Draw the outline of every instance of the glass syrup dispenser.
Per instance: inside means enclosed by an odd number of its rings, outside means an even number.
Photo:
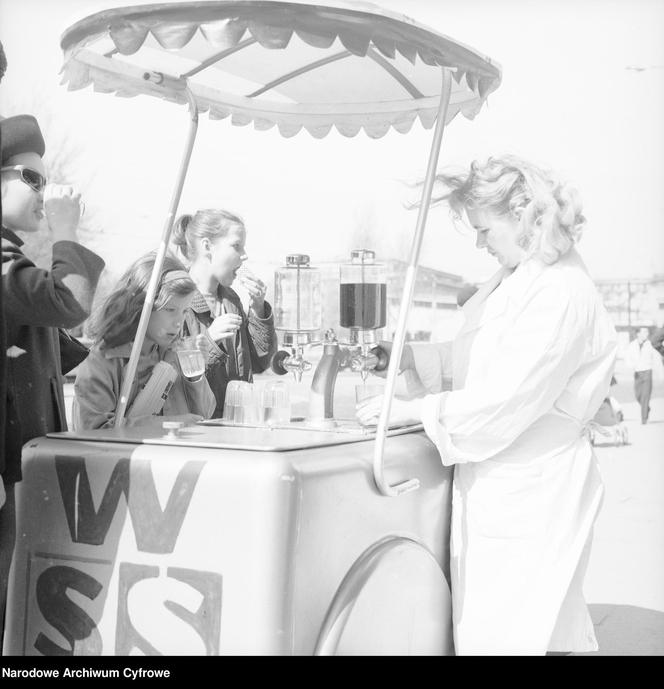
[[[310,265],[310,257],[305,254],[291,254],[286,257],[286,265],[275,271],[275,326],[284,347],[289,347],[290,351],[280,351],[273,357],[272,368],[280,376],[291,370],[299,384],[303,373],[311,368],[311,363],[305,360],[303,352],[304,346],[313,343],[319,336],[321,325],[321,282],[320,271]]]
[[[340,326],[350,330],[348,342],[339,343],[333,330],[326,330],[323,343],[323,355],[315,371],[310,394],[310,421],[318,425],[333,424],[333,402],[335,381],[339,370],[348,369],[360,373],[363,383],[371,370],[381,371],[387,367],[389,355],[378,345],[378,331],[386,326],[387,306],[387,273],[385,265],[375,262],[375,252],[365,249],[356,249],[351,252],[351,261],[340,266]]]
[[[377,341],[377,330],[385,327],[387,310],[387,278],[385,265],[375,262],[375,252],[364,249],[352,250],[350,263],[342,264],[340,268],[340,326],[350,329],[350,345],[374,345]]]

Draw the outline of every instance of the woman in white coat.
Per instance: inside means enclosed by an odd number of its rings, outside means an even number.
[[[434,201],[446,201],[459,217],[464,213],[477,234],[477,248],[484,248],[501,263],[501,269],[463,305],[465,322],[453,344],[406,346],[401,366],[414,399],[392,401],[392,421],[421,420],[445,465],[455,465],[451,551],[454,641],[457,654],[542,654],[550,652],[589,652],[598,647],[582,590],[593,528],[604,492],[587,427],[608,391],[616,353],[616,332],[575,246],[585,222],[576,192],[528,162],[509,156],[473,164],[467,174],[438,176],[446,191]],[[375,423],[381,405],[378,398],[358,406],[358,418],[364,423]],[[454,389],[445,391],[444,381],[452,375]]]

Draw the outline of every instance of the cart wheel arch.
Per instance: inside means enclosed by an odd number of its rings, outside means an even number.
[[[349,636],[354,636],[349,645],[356,653],[377,654],[426,654],[453,655],[450,587],[446,576],[434,554],[424,544],[410,537],[389,536],[368,547],[352,565],[338,587],[327,611],[317,639],[314,655],[334,655],[342,652]],[[363,608],[374,611],[370,616],[363,616]]]

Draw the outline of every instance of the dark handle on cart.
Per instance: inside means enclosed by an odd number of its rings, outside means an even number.
[[[273,372],[278,375],[284,375],[289,372],[283,366],[284,360],[291,356],[289,352],[283,350],[279,350],[274,356],[271,363],[271,367]]]
[[[375,372],[379,372],[387,369],[389,362],[389,356],[386,350],[382,347],[377,345],[370,350],[370,353],[374,355],[377,360],[374,369]]]

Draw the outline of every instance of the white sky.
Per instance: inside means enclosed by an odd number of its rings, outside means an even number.
[[[464,165],[492,154],[514,152],[557,169],[579,187],[589,224],[580,248],[594,278],[648,277],[664,271],[664,2],[654,0],[381,0],[378,4],[406,15],[470,46],[501,64],[504,81],[474,122],[457,117],[445,132],[440,164]],[[415,224],[415,214],[402,209],[402,200],[413,195],[399,182],[423,177],[432,134],[416,124],[408,135],[393,133],[374,141],[361,133],[351,140],[334,133],[318,141],[304,131],[290,139],[281,139],[277,131],[257,132],[251,127],[232,127],[228,120],[212,121],[203,114],[180,209],[187,212],[199,207],[228,207],[247,220],[249,257],[257,264],[271,263],[294,251],[310,253],[314,262],[339,259],[351,248],[353,228],[364,223],[374,223],[378,257],[401,257]],[[106,7],[130,3],[89,0],[0,0],[0,34],[10,65],[0,88],[0,113],[5,116],[30,111],[39,118],[51,142],[68,139],[82,151],[72,181],[81,188],[97,232],[89,241],[115,271],[157,244],[188,127],[185,108],[146,97],[123,99],[86,90],[71,92],[59,85],[60,33],[76,19]],[[492,259],[474,249],[472,238],[454,232],[443,209],[431,211],[421,263],[479,281],[495,269]],[[625,70],[627,65],[656,66],[644,71]]]

